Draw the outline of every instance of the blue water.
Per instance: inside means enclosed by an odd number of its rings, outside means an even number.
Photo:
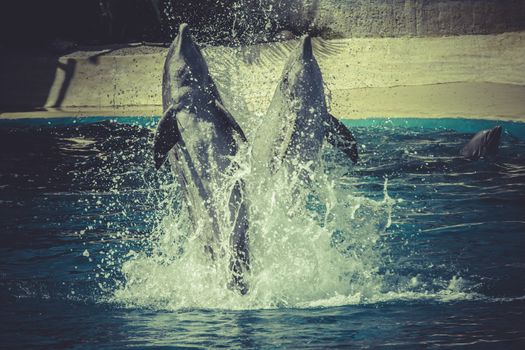
[[[383,198],[385,177],[388,181],[388,195],[397,202],[392,209],[392,224],[379,236],[377,265],[372,274],[381,280],[379,292],[359,298],[344,296],[337,302],[310,302],[307,306],[277,304],[268,308],[171,308],[162,303],[145,306],[115,298],[115,293],[128,283],[121,268],[130,258],[130,251],[148,253],[167,204],[177,208],[177,203],[166,204],[171,192],[165,186],[174,180],[168,170],[154,171],[150,151],[152,136],[148,127],[156,123],[148,118],[119,118],[117,123],[106,118],[38,120],[0,122],[0,348],[112,348],[125,347],[278,348],[434,348],[446,346],[497,349],[522,349],[525,345],[525,128],[522,123],[501,123],[505,129],[499,154],[496,158],[472,162],[457,157],[459,150],[475,131],[496,125],[493,121],[382,119],[347,122],[360,144],[360,162],[355,166],[331,152],[325,153],[325,160],[338,176],[336,180],[369,198],[379,201]],[[144,295],[156,295],[144,286]]]

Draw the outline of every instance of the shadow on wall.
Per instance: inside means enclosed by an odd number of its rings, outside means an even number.
[[[64,78],[58,94],[58,96],[55,102],[52,106],[54,108],[60,108],[64,100],[66,95],[72,79],[75,72],[76,65],[76,61],[73,59],[67,59],[67,61],[65,64],[58,61],[57,67],[62,70],[63,70],[64,74]]]
[[[44,110],[45,105],[59,110],[67,94],[71,81],[74,76],[77,62],[73,59],[68,59],[61,63],[59,56],[54,55],[37,57],[20,55],[13,56],[7,55],[3,55],[0,59],[0,89],[2,92],[0,95],[0,112]],[[54,100],[49,101],[52,86],[57,78],[58,73],[62,78],[62,82]]]

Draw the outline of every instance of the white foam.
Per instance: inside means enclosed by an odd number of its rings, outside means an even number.
[[[385,265],[389,247],[380,239],[391,223],[391,216],[396,202],[388,194],[387,181],[384,182],[384,199],[379,201],[368,198],[349,186],[349,179],[341,175],[349,169],[322,161],[308,179],[298,179],[287,172],[286,167],[266,181],[250,179],[253,174],[245,167],[238,167],[247,182],[253,184],[248,190],[251,208],[250,217],[250,250],[252,262],[251,271],[245,276],[250,292],[242,296],[228,288],[230,276],[227,253],[213,261],[204,250],[197,233],[191,231],[186,211],[166,211],[149,242],[143,242],[150,248],[130,255],[120,268],[126,280],[113,294],[112,300],[129,306],[171,310],[193,308],[250,309],[290,307],[307,308],[385,302],[396,300],[435,300],[446,301],[472,298],[476,295],[464,290],[465,281],[455,278],[448,282],[439,281],[430,287],[418,282],[417,276],[405,276],[407,283],[390,285],[380,271]],[[228,238],[223,236],[224,246],[228,245]],[[172,201],[175,195],[167,195]]]

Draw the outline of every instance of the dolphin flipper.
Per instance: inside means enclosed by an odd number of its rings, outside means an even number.
[[[176,115],[180,110],[171,106],[165,113],[159,122],[154,139],[154,157],[156,170],[160,168],[167,158],[168,153],[181,139],[181,135],[177,123]]]
[[[329,126],[327,134],[327,141],[335,147],[339,148],[343,152],[351,159],[353,163],[356,163],[358,159],[358,154],[357,143],[351,131],[346,128],[343,123],[336,118],[332,115],[328,113],[328,124]]]
[[[247,140],[245,135],[243,131],[239,125],[233,117],[229,111],[227,111],[220,101],[216,100],[215,99],[215,104],[217,108],[221,115],[228,125],[230,127],[236,131],[244,142],[248,141]]]

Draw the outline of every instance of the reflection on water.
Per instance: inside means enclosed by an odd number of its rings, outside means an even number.
[[[367,347],[390,346],[418,348],[444,345],[519,348],[524,343],[525,241],[524,230],[525,144],[512,127],[505,128],[500,154],[496,159],[472,162],[456,157],[460,148],[473,134],[453,131],[462,124],[460,120],[444,129],[398,126],[386,123],[355,124],[354,133],[360,144],[361,162],[355,167],[327,149],[321,169],[329,181],[316,182],[314,196],[308,198],[303,220],[304,235],[327,234],[333,247],[318,255],[316,241],[296,242],[302,237],[299,231],[288,230],[291,243],[262,244],[253,250],[265,258],[253,280],[257,292],[244,299],[212,287],[206,295],[212,307],[223,301],[226,309],[211,309],[188,302],[184,308],[185,279],[172,270],[187,272],[178,265],[175,236],[166,235],[174,221],[165,219],[180,211],[180,199],[171,186],[172,176],[167,169],[155,173],[150,155],[151,131],[145,127],[110,122],[60,125],[0,125],[0,223],[0,301],[0,331],[5,347],[121,347],[125,346],[272,347]],[[285,268],[264,248],[296,248],[291,256],[279,260],[291,264],[306,253],[301,266]],[[302,277],[290,275],[299,268],[306,274],[308,263],[317,259],[319,263],[303,281],[313,287],[304,293],[291,289]],[[115,291],[131,291],[129,278],[139,275],[149,283],[132,285],[134,290],[115,302]],[[124,277],[122,266],[140,266],[152,267]],[[391,207],[383,205],[385,178],[388,178],[387,195],[392,198]],[[265,265],[287,272],[273,278],[277,270],[264,270]],[[264,238],[283,238],[269,230]],[[262,220],[261,229],[273,223]],[[366,272],[373,283],[364,283]],[[363,247],[367,237],[376,239]],[[330,287],[340,294],[329,294]],[[344,249],[336,250],[342,240]]]

